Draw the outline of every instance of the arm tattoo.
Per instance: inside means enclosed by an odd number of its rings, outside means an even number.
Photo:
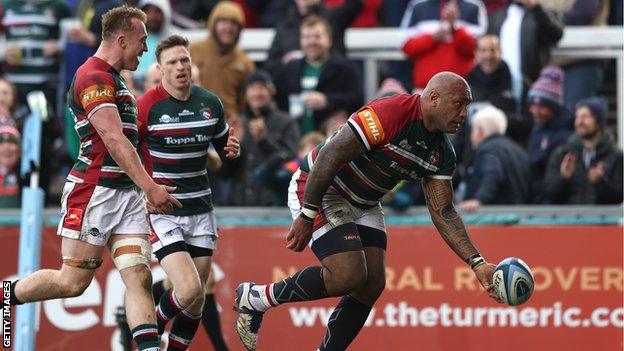
[[[469,257],[478,253],[470,238],[463,222],[461,218],[455,209],[452,202],[453,198],[453,192],[450,180],[443,180],[423,178],[423,188],[426,198],[428,208],[433,222],[441,236],[456,254],[464,261],[468,261]]]
[[[310,172],[306,185],[304,195],[304,202],[316,205],[320,205],[323,196],[331,184],[334,178],[339,171],[346,163],[363,155],[366,151],[364,147],[355,135],[351,128],[345,125],[341,129],[320,151],[318,156]]]

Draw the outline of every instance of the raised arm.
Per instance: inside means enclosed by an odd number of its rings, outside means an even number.
[[[304,193],[304,202],[301,215],[295,220],[287,238],[289,242],[287,247],[295,251],[302,251],[306,246],[309,241],[312,234],[312,226],[314,217],[321,205],[322,198],[340,169],[348,162],[362,156],[366,150],[349,126],[345,124],[335,136],[331,138],[321,150],[308,176]]]
[[[486,262],[481,256],[471,240],[464,224],[461,218],[455,209],[453,203],[453,192],[450,180],[424,178],[422,182],[428,208],[433,222],[439,233],[452,250],[464,261],[471,265],[477,278],[490,296],[496,299],[492,279],[495,266]]]

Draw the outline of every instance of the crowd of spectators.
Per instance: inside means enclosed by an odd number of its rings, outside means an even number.
[[[206,29],[206,37],[190,44],[195,83],[218,94],[224,104],[227,120],[242,146],[241,159],[222,167],[217,158],[207,165],[215,185],[214,198],[216,205],[245,206],[284,206],[287,183],[306,153],[342,126],[350,114],[365,102],[361,63],[349,60],[344,38],[348,27],[397,27],[405,60],[384,63],[379,74],[384,80],[375,97],[419,92],[431,76],[441,71],[451,71],[466,77],[474,94],[467,121],[452,138],[457,155],[457,206],[468,211],[490,204],[613,204],[622,202],[622,154],[609,130],[609,101],[601,96],[608,63],[601,60],[551,59],[551,52],[561,39],[565,26],[587,26],[622,25],[622,0],[235,0],[143,0],[126,2],[147,12],[148,50],[141,58],[137,72],[122,72],[136,97],[159,83],[160,75],[154,54],[158,42],[172,33],[192,29]],[[75,71],[96,50],[100,40],[102,13],[124,2],[120,0],[12,0],[0,4],[0,31],[5,41],[0,82],[0,207],[19,207],[20,178],[18,170],[23,122],[28,113],[26,94],[32,90],[43,90],[49,104],[50,118],[44,122],[42,145],[42,186],[47,193],[47,205],[57,206],[60,189],[55,188],[80,152],[80,142],[74,130],[71,113],[61,107]],[[276,29],[265,62],[255,62],[238,46],[242,31],[256,26]],[[425,203],[419,183],[400,183],[382,202],[398,210]]]

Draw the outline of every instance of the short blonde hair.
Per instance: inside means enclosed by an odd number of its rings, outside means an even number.
[[[146,16],[144,12],[137,8],[125,5],[116,7],[106,12],[102,17],[102,40],[111,40],[115,34],[119,32],[127,33],[133,30],[131,18],[132,20],[134,18],[144,23],[146,22]]]
[[[477,110],[470,120],[471,128],[478,128],[482,130],[485,137],[488,137],[495,134],[505,134],[508,124],[506,115],[503,111],[491,105],[488,105]]]

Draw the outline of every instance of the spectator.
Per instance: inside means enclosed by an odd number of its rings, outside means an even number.
[[[21,150],[20,132],[17,129],[9,124],[0,124],[0,208],[20,208],[20,202],[19,165]]]
[[[483,0],[484,4],[486,8],[488,18],[492,16],[495,12],[501,9],[503,9],[507,7],[510,1],[508,0]]]
[[[245,5],[259,14],[259,26],[266,28],[276,28],[283,19],[286,18],[290,11],[294,9],[295,5],[293,0],[244,0]]]
[[[574,110],[575,105],[580,99],[595,95],[602,82],[604,74],[603,60],[577,59],[573,59],[557,58],[552,63],[564,68],[566,78],[564,86],[564,99],[566,107],[570,110]],[[562,13],[565,26],[607,26],[608,16],[609,0],[570,0],[566,1],[554,0],[541,0],[541,4],[546,8]]]
[[[301,44],[304,54],[303,58],[293,60],[283,67],[275,80],[277,88],[277,102],[279,107],[284,110],[288,110],[292,116],[299,119],[300,133],[305,134],[313,130],[323,130],[325,121],[335,112],[340,110],[353,111],[363,102],[363,90],[359,74],[353,66],[343,58],[331,52],[331,28],[326,20],[318,16],[309,16],[301,23]]]
[[[8,124],[21,130],[25,121],[25,118],[28,113],[23,106],[20,105],[18,100],[16,88],[14,84],[4,78],[0,78],[0,125],[4,125]]]
[[[243,114],[245,104],[243,90],[243,83],[247,76],[255,70],[255,65],[246,53],[237,47],[241,31],[244,27],[245,21],[243,10],[238,4],[228,1],[222,1],[217,4],[210,15],[208,23],[209,36],[205,39],[191,43],[190,52],[194,63],[199,67],[201,86],[215,93],[222,100],[228,122],[232,119]]]
[[[438,0],[412,0],[408,6],[402,24],[404,38],[401,48],[405,55],[411,60],[415,61],[412,73],[412,84],[417,89],[422,89],[434,74],[443,71],[451,71],[464,77],[470,72],[474,65],[474,54],[477,37],[483,34],[487,26],[487,18],[485,8],[481,1],[452,0],[445,3]]]
[[[477,64],[471,72],[467,75],[467,80],[471,87],[473,96],[473,102],[486,102],[502,110],[506,115],[511,112],[515,112],[516,108],[512,93],[511,80],[511,76],[508,65],[502,58],[500,43],[498,36],[489,34],[483,36],[478,39],[475,55]]]
[[[56,202],[54,190],[51,185],[53,180],[61,180],[62,166],[70,164],[64,160],[66,153],[63,149],[62,135],[63,119],[62,113],[57,109],[61,106],[58,102],[61,96],[59,92],[60,72],[60,54],[62,49],[59,45],[61,20],[71,17],[70,9],[63,1],[45,0],[38,1],[34,7],[32,1],[16,0],[14,1],[3,1],[0,6],[0,31],[4,34],[6,41],[3,69],[6,79],[15,84],[20,105],[27,106],[26,96],[29,92],[39,90],[43,92],[47,101],[49,118],[43,122],[41,146],[50,156],[41,158],[41,168],[47,171],[41,173],[41,186],[46,194],[46,204]]]
[[[147,42],[148,51],[143,54],[140,59],[140,63],[137,69],[133,74],[137,87],[141,87],[146,77],[149,67],[156,62],[156,49],[158,45],[163,39],[168,37],[174,33],[174,29],[172,23],[172,12],[170,4],[168,0],[141,0],[137,6],[144,11],[147,17],[146,28],[148,33]]]
[[[580,101],[576,106],[575,133],[571,135],[566,144],[559,147],[552,155],[549,160],[544,183],[544,190],[550,203],[563,204],[617,204],[623,201],[623,159],[622,152],[615,144],[605,130],[607,115],[607,103],[605,98],[591,97]]]
[[[373,28],[378,27],[383,24],[384,18],[383,19],[382,4],[383,0],[364,0],[362,7],[357,16],[349,26],[353,28]],[[343,5],[346,0],[324,0],[325,4],[330,10]]]
[[[528,156],[524,149],[504,135],[507,127],[507,119],[503,111],[493,106],[480,108],[471,119],[471,142],[475,152],[473,165],[469,169],[466,181],[466,192],[463,200],[458,206],[462,209],[468,211],[477,210],[481,205],[500,204],[527,204],[530,199],[530,176]]]
[[[538,78],[540,71],[550,60],[550,50],[556,45],[563,35],[563,22],[556,12],[545,10],[536,0],[518,0],[510,2],[507,7],[494,13],[490,18],[488,33],[499,35],[503,59],[509,66],[512,77],[512,87],[515,99],[518,103],[522,103],[526,87]]]
[[[31,91],[40,90],[45,93],[49,104],[53,104],[52,115],[56,116],[55,104],[57,96],[59,78],[60,48],[58,44],[60,37],[60,21],[71,16],[70,9],[64,2],[47,0],[39,1],[36,6],[28,6],[29,1],[21,0],[14,1],[3,1],[0,7],[0,16],[1,20],[0,31],[5,35],[6,41],[3,70],[7,79],[17,86],[19,103],[26,104],[26,94]]]
[[[273,99],[276,91],[271,78],[265,71],[259,70],[250,75],[245,82],[245,93],[247,104],[246,112],[243,117],[245,131],[241,144],[241,156],[232,169],[222,171],[233,176],[233,186],[230,194],[229,205],[236,206],[272,206],[285,205],[286,187],[276,189],[273,181],[275,172],[280,169],[282,164],[295,157],[299,134],[295,121],[286,113],[277,109]]]
[[[545,202],[543,185],[542,184],[548,160],[553,151],[567,139],[571,133],[568,120],[563,102],[563,89],[564,73],[558,66],[546,66],[542,71],[539,78],[531,87],[528,93],[529,110],[533,118],[534,124],[528,139],[528,146],[529,160],[531,165],[532,197],[532,203],[541,203]]]
[[[143,83],[143,92],[145,92],[157,86],[161,83],[162,77],[160,72],[158,68],[158,64],[159,63],[155,62],[148,68],[147,72],[146,77]]]
[[[477,64],[466,79],[471,86],[473,97],[473,102],[470,106],[469,112],[473,112],[485,105],[492,105],[502,110],[505,114],[508,126],[506,135],[521,144],[525,143],[532,124],[530,117],[516,112],[516,104],[512,94],[511,77],[508,66],[502,59],[499,40],[498,36],[489,34],[481,37],[477,40],[476,58]],[[463,176],[465,166],[471,164],[473,152],[470,140],[470,127],[471,113],[469,113],[468,121],[462,125],[452,139],[457,156],[458,170]]]
[[[398,27],[401,25],[401,21],[405,13],[405,11],[410,0],[383,0],[382,5],[382,9],[385,20],[384,26],[389,27]],[[386,62],[387,76],[395,79],[401,82],[401,84],[411,90],[411,79],[412,63],[406,60],[392,60]]]
[[[302,58],[300,42],[300,27],[305,18],[310,15],[317,15],[322,17],[330,24],[332,41],[332,52],[346,57],[346,49],[344,43],[344,33],[357,16],[363,5],[363,0],[346,0],[342,6],[330,10],[323,4],[321,0],[295,0],[296,7],[290,10],[286,18],[278,24],[275,30],[275,35],[268,53],[268,57],[264,66],[271,74],[276,75],[281,66],[285,65],[293,60]]]
[[[169,0],[172,10],[172,22],[177,26],[182,28],[193,29],[199,28],[202,23],[205,25],[205,21],[206,19],[220,0]]]
[[[88,58],[94,54],[101,41],[102,25],[101,17],[107,11],[122,4],[122,0],[81,0],[78,5],[76,15],[76,19],[80,22],[76,25],[70,26],[67,30],[67,36],[63,53],[63,73],[64,91],[68,91],[73,78],[76,71]]]

